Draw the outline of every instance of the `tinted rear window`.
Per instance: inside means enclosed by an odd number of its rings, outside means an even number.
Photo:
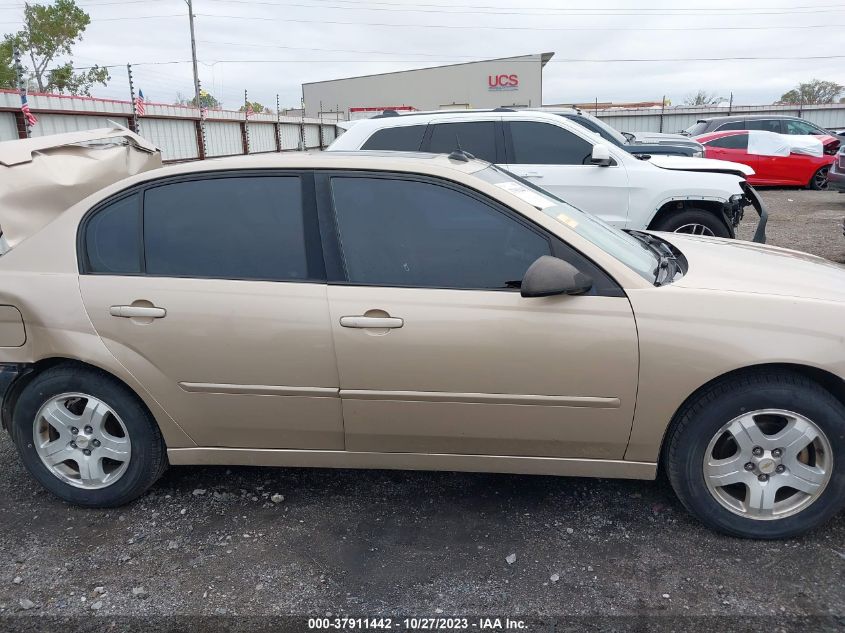
[[[87,223],[85,230],[85,243],[89,272],[111,274],[128,274],[140,272],[140,194],[134,194],[114,202],[96,212]]]
[[[433,129],[429,152],[448,154],[457,149],[459,145],[464,150],[472,154],[479,159],[494,163],[496,163],[495,123],[491,121],[480,121],[476,122],[466,122],[442,123],[433,125]]]
[[[705,143],[708,146],[730,149],[747,149],[748,145],[748,134],[734,134],[734,135],[718,138]]]
[[[146,272],[155,275],[212,278],[282,280],[303,280],[309,278],[306,251],[306,243],[300,177],[259,177],[216,178],[167,184],[146,190],[144,202],[144,232]]]
[[[387,128],[376,131],[363,145],[361,149],[366,150],[411,151],[419,151],[426,125],[414,125],[408,126]]]

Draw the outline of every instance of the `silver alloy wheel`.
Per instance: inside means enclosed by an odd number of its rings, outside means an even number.
[[[689,223],[681,226],[674,230],[674,232],[687,234],[711,236],[715,237],[715,233],[711,229],[704,225],[697,223]]]
[[[39,410],[34,420],[33,431],[34,446],[41,460],[51,473],[64,482],[76,487],[86,489],[99,489],[111,485],[125,473],[131,459],[131,443],[128,432],[123,422],[111,407],[95,397],[81,393],[64,393],[50,399]]]
[[[735,514],[758,520],[779,519],[799,513],[821,496],[832,475],[833,455],[830,444],[822,429],[809,419],[797,413],[778,409],[768,409],[742,414],[724,425],[711,440],[704,457],[703,472],[707,487],[718,503]]]
[[[826,190],[828,187],[828,177],[829,167],[821,167],[814,175],[814,185],[817,189],[822,190]]]

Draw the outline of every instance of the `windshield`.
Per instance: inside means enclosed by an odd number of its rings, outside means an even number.
[[[597,217],[579,210],[566,202],[505,170],[492,165],[474,174],[486,181],[517,196],[552,218],[565,225],[648,280],[654,281],[658,259],[653,249],[644,242],[608,224]]]
[[[704,133],[707,127],[707,121],[699,121],[682,131],[682,135],[683,134],[690,136],[696,136],[700,134]]]
[[[581,112],[580,116],[592,122],[594,126],[601,129],[600,135],[611,141],[611,138],[616,141],[618,145],[625,145],[628,143],[628,139],[623,134],[600,119],[594,116],[584,112]]]

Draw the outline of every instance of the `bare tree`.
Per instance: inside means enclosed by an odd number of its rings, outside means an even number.
[[[696,94],[687,95],[684,100],[684,105],[691,106],[713,105],[717,105],[723,101],[725,97],[718,96],[714,93],[709,93],[703,90],[698,90]]]

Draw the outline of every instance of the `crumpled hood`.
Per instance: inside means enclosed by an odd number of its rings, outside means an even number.
[[[756,172],[749,166],[733,162],[702,158],[661,155],[653,155],[648,162],[660,168],[671,170],[692,171],[734,174],[743,177],[751,176]]]
[[[820,257],[798,251],[772,246],[737,240],[665,233],[659,235],[675,245],[687,259],[689,266],[687,275],[672,284],[682,287],[832,301],[845,303],[845,267]]]

